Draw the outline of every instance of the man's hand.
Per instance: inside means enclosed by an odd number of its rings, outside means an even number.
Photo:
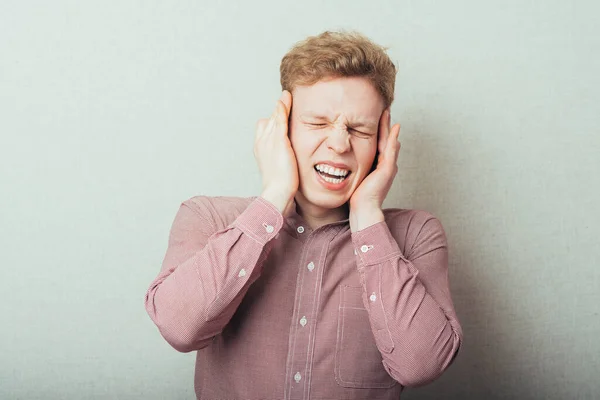
[[[378,146],[379,156],[377,165],[375,170],[365,177],[357,189],[353,193],[349,202],[350,208],[350,223],[352,232],[360,230],[383,220],[382,204],[390,189],[394,179],[398,171],[397,162],[401,144],[398,139],[401,125],[397,124],[390,128],[391,117],[389,108],[383,112],[379,122]]]
[[[288,122],[292,104],[292,96],[289,91],[284,90],[276,106],[275,110],[269,119],[261,119],[257,122],[254,149],[254,153],[263,180],[262,197],[276,206],[285,217],[293,204],[293,200],[298,189],[299,181],[297,161],[288,136]]]

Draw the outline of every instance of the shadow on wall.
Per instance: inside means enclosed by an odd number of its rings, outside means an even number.
[[[432,384],[418,388],[407,388],[403,393],[403,399],[530,399],[550,398],[557,393],[543,393],[545,387],[532,380],[524,359],[527,355],[522,343],[523,331],[529,332],[533,329],[534,321],[532,316],[515,317],[523,311],[514,308],[515,300],[498,284],[509,270],[489,270],[509,263],[510,249],[502,235],[497,235],[499,222],[505,209],[489,199],[506,199],[506,193],[502,194],[497,178],[502,171],[501,166],[495,166],[493,158],[484,154],[486,133],[473,131],[466,125],[458,125],[456,116],[430,115],[420,108],[404,110],[400,140],[402,144],[398,171],[402,197],[410,200],[414,208],[427,210],[441,220],[447,233],[449,245],[449,274],[451,291],[455,307],[464,332],[464,343],[457,358],[444,375]],[[543,376],[546,381],[553,377]]]

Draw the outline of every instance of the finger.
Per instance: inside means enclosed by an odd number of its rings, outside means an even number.
[[[281,100],[278,100],[277,103],[276,112],[274,116],[274,119],[276,123],[281,124],[285,124],[287,121],[287,112],[286,107]]]
[[[279,124],[287,124],[291,107],[291,95],[288,90],[284,90],[277,103],[276,109],[274,115],[275,121]]]
[[[390,134],[390,148],[391,156],[392,154],[394,160],[398,160],[397,159],[401,146],[401,144],[398,138],[399,138],[400,128],[401,128],[400,124],[395,124],[392,128]]]
[[[268,119],[264,118],[260,119],[259,119],[256,124],[256,131],[263,132],[265,127],[268,122]]]
[[[389,107],[385,109],[380,118],[379,125],[379,131],[378,150],[380,154],[385,154],[386,144],[387,144],[390,131],[390,111]]]
[[[265,135],[266,129],[266,127],[269,121],[269,119],[263,118],[264,119],[259,119],[256,124],[255,137],[255,141],[259,140],[261,138]]]
[[[280,99],[283,103],[286,109],[286,117],[289,117],[291,111],[292,103],[292,97],[291,93],[287,90],[284,90]]]
[[[265,128],[264,132],[266,133],[271,132],[275,124],[275,115],[272,115],[269,119],[265,127]]]
[[[275,119],[279,110],[280,104],[279,106],[280,100],[282,96],[281,94],[280,97],[277,101],[274,109],[273,110],[272,114],[270,116],[271,119]]]
[[[394,149],[394,143],[393,139],[390,135],[394,134],[394,129],[391,129],[386,142],[386,146],[383,153],[381,153],[386,163],[388,162],[388,159],[392,158],[394,154],[393,155]]]

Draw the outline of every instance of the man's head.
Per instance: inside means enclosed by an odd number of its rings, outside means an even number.
[[[297,199],[302,207],[308,205],[318,208],[312,211],[324,214],[329,209],[336,209],[345,205],[354,191],[371,171],[376,161],[378,138],[378,127],[383,111],[393,103],[396,68],[385,52],[384,48],[358,33],[325,32],[296,44],[282,59],[280,70],[282,90],[291,91],[293,98],[289,127],[290,140],[297,159],[299,176],[299,189]],[[332,186],[322,182],[315,168],[318,163],[343,163],[350,172],[341,184]]]

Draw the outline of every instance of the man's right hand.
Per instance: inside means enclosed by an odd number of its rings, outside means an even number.
[[[263,180],[262,197],[275,205],[284,216],[289,212],[299,185],[297,161],[288,136],[288,122],[292,104],[292,96],[289,91],[284,90],[276,106],[275,110],[269,119],[261,119],[257,122],[254,149],[254,153]]]

